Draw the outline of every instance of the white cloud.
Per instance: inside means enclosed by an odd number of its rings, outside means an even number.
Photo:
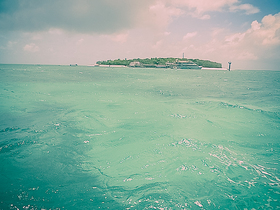
[[[253,21],[251,24],[251,29],[249,30],[254,30],[252,31],[259,30],[261,28],[261,24],[256,21]]]
[[[152,48],[157,49],[161,48],[163,45],[163,40],[160,40],[156,42],[152,47]]]
[[[256,46],[273,45],[280,45],[280,33],[279,35],[280,27],[280,13],[279,13],[275,15],[268,15],[263,18],[261,23],[258,23],[258,21],[253,21],[251,25],[251,28],[246,31],[247,32],[234,34],[230,36],[226,39],[226,41],[231,42],[235,42],[238,44],[248,43],[253,44]]]
[[[246,34],[244,33],[236,33],[234,34],[233,34],[229,36],[225,37],[225,41],[226,45],[233,46],[239,44],[244,38]]]
[[[223,28],[213,28],[211,34],[214,38],[215,37],[223,33],[224,31],[225,33],[225,29]]]
[[[153,27],[160,28],[165,28],[172,20],[172,18],[180,16],[185,13],[179,8],[177,8],[173,6],[169,6],[162,1],[156,1],[154,5],[153,3],[149,8],[149,14],[142,18],[146,21],[144,23],[147,25],[152,25]]]
[[[75,43],[78,45],[80,45],[84,43],[84,39],[82,38],[81,38]]]
[[[183,38],[183,40],[187,40],[196,36],[197,34],[197,32],[190,32],[192,33],[187,33]]]
[[[60,35],[64,34],[63,30],[58,28],[50,28],[48,31],[49,34],[52,35]]]
[[[5,46],[0,46],[0,49],[5,50],[12,50],[17,43],[16,41],[8,41]]]
[[[25,50],[23,51],[32,52],[38,52],[39,51],[39,47],[35,44],[33,43],[29,43],[31,44],[26,44],[23,49]]]
[[[166,32],[168,31],[164,32],[165,37],[166,36],[168,36],[172,33],[170,32]]]
[[[154,4],[155,0],[122,0],[116,1],[102,0],[67,0],[51,1],[23,0],[19,1],[1,0],[2,5],[6,6],[0,9],[0,31],[23,31],[28,32],[43,31],[47,31],[51,28],[55,28],[78,33],[113,33],[132,28],[138,25],[141,21],[140,17],[148,11],[150,6]]]
[[[205,20],[210,19],[212,17],[209,15],[204,15],[202,16],[198,19]]]
[[[280,13],[277,14],[273,16],[274,15],[270,15],[266,16],[262,19],[262,24],[260,29],[259,30],[257,35],[262,39],[262,44],[265,45],[279,45],[280,43]]]
[[[220,11],[224,8],[222,7],[233,5],[234,3],[238,3],[238,0],[170,0],[171,3],[175,5],[187,7],[192,8],[190,9],[195,9],[197,14],[201,14],[210,11]]]
[[[85,33],[90,34],[94,33],[103,34],[112,34],[141,27],[151,27],[157,29],[164,29],[172,22],[174,18],[187,14],[199,19],[206,20],[211,18],[207,12],[220,11],[245,11],[246,14],[252,14],[257,13],[259,9],[250,4],[241,4],[239,0],[140,0],[128,0],[112,1],[106,0],[102,1],[98,0],[72,0],[52,1],[51,3],[48,1],[26,0],[16,1],[2,0],[8,7],[0,11],[1,18],[0,21],[0,30],[5,31],[11,31],[18,30],[31,32],[38,31],[48,31],[52,34],[57,33],[63,33],[60,31],[69,31],[77,33]],[[12,10],[13,12],[6,12]]]
[[[245,10],[245,12],[247,15],[254,14],[260,12],[260,10],[256,7],[252,6],[254,5],[248,4],[242,4],[238,5],[232,5],[230,8],[231,11]]]
[[[35,34],[33,34],[31,38],[33,40],[42,40],[42,38],[41,34],[37,33]]]
[[[259,64],[254,69],[260,68],[264,68],[265,64],[265,59],[269,59],[271,60],[278,61],[279,54],[273,52],[280,52],[280,13],[274,15],[268,15],[264,17],[260,23],[257,21],[253,21],[249,29],[242,33],[237,33],[226,35],[229,31],[225,29],[217,29],[213,30],[212,35],[212,40],[206,44],[202,46],[196,46],[195,51],[199,54],[203,56],[208,56],[211,58],[219,58],[222,60],[226,61],[230,60],[234,62],[236,66],[240,65],[240,68],[248,68],[246,63],[250,63],[251,67],[249,68],[254,68],[251,62]]]
[[[259,58],[257,56],[250,52],[249,52],[243,51],[245,52],[240,52],[242,53],[237,56],[237,60],[256,60]]]
[[[103,35],[101,36],[109,39],[109,40],[120,43],[125,43],[127,40],[129,36],[129,33],[128,32],[124,32],[124,33],[113,34],[109,35]]]
[[[205,20],[210,19],[210,15],[204,13],[210,12],[217,11],[224,11],[228,10],[232,12],[241,11],[245,11],[246,14],[254,14],[259,12],[258,8],[250,4],[240,4],[240,0],[167,0],[164,2],[166,2],[171,5],[178,8],[188,8],[189,10],[189,14],[193,17]]]
[[[7,49],[12,49],[17,43],[17,41],[8,41],[7,45]]]

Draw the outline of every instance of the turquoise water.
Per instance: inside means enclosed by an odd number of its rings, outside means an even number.
[[[0,65],[0,209],[276,209],[280,208],[280,171],[280,71],[230,71],[150,69],[84,67],[20,65]]]

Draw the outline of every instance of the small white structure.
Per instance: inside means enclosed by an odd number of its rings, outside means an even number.
[[[131,67],[141,67],[141,63],[137,61],[133,61],[135,62],[132,62],[128,65]]]

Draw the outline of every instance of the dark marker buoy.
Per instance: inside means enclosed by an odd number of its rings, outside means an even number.
[[[228,70],[230,71],[231,66],[231,62],[228,62],[229,65]]]

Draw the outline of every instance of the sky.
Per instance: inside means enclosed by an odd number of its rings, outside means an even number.
[[[193,58],[215,61],[221,63],[226,69],[230,60],[233,69],[280,70],[280,0],[47,0],[0,0],[0,63],[7,64],[52,64],[67,65],[71,64],[86,65],[91,65],[101,60],[161,57],[178,57]]]

